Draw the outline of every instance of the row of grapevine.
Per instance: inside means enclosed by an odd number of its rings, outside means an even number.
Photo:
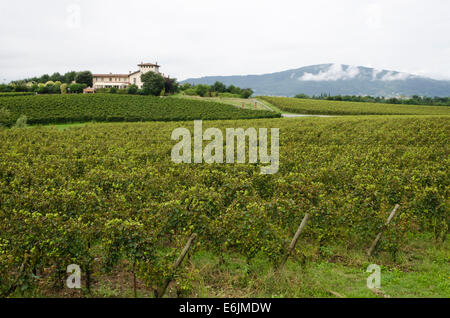
[[[321,100],[305,99],[281,97],[270,97],[264,96],[260,98],[270,103],[285,112],[304,114],[340,115],[425,115],[450,115],[450,108],[446,106],[428,106],[406,105],[400,105],[373,103],[350,102],[344,101],[335,101]]]
[[[29,124],[47,124],[94,121],[100,122],[105,121],[117,122],[124,121],[134,122],[139,121],[178,121],[200,119],[208,120],[225,119],[240,119],[277,117],[281,115],[267,111],[242,110],[232,106],[219,103],[184,99],[155,97],[106,94],[96,94],[94,95],[49,95],[14,97],[5,97],[0,99],[0,109],[4,108],[10,111],[11,115],[5,124],[11,125],[22,115],[27,116]]]
[[[250,120],[231,122],[216,121],[204,122],[204,129],[213,126],[224,130],[231,125],[238,127],[280,127],[280,172],[275,175],[261,175],[259,165],[241,164],[173,164],[170,159],[171,133],[181,123],[128,123],[112,125],[100,124],[62,131],[50,128],[0,130],[0,293],[6,294],[17,281],[30,288],[61,283],[67,264],[79,264],[89,278],[100,272],[109,272],[124,259],[132,272],[154,289],[170,276],[173,261],[188,237],[193,233],[198,233],[196,249],[205,249],[219,254],[231,252],[241,254],[249,260],[261,253],[270,258],[274,264],[279,262],[305,213],[312,215],[304,238],[322,246],[338,242],[347,247],[367,248],[395,204],[403,206],[379,248],[394,252],[405,243],[407,233],[432,232],[441,240],[448,232],[449,162],[448,136],[449,122],[447,118],[412,117],[396,118],[379,117],[368,119],[344,118],[316,119],[286,119]],[[192,129],[193,123],[182,123]]]
[[[0,97],[9,97],[24,96],[28,96],[35,95],[35,93],[33,92],[0,92]]]

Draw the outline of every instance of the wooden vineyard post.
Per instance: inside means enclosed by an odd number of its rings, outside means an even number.
[[[162,286],[157,292],[156,294],[157,298],[162,298],[164,295],[168,286],[172,280],[172,277],[175,273],[178,267],[180,266],[189,250],[190,250],[191,246],[197,235],[196,234],[192,234],[184,248],[182,252],[178,258],[175,262],[173,268],[173,273],[170,278],[166,278]]]
[[[303,219],[301,223],[289,246],[288,251],[282,260],[279,266],[278,265],[278,270],[282,268],[286,262],[288,258],[294,249],[300,235],[303,231],[306,226],[308,221],[310,217],[310,214],[307,213]]]
[[[255,111],[257,108],[257,102],[255,102],[254,107]]]
[[[134,298],[137,298],[137,287],[136,270],[136,261],[134,261],[133,264],[133,286]]]
[[[371,256],[375,249],[378,243],[381,238],[383,233],[386,229],[394,217],[396,213],[400,206],[399,204],[396,204],[393,210],[389,216],[388,219],[375,239],[368,251],[368,256]]]
[[[242,103],[242,109],[244,109],[244,103]]]

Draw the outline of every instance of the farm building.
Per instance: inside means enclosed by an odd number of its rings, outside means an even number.
[[[128,87],[130,85],[134,84],[141,88],[143,84],[141,81],[141,75],[151,71],[160,74],[159,70],[160,66],[156,63],[157,64],[149,63],[142,63],[138,64],[139,70],[135,72],[129,72],[129,74],[115,74],[111,73],[107,74],[93,74],[93,89],[106,88],[110,88],[114,87],[119,89]]]

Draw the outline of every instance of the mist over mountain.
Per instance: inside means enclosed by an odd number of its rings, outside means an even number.
[[[438,80],[396,71],[382,70],[367,67],[336,64],[319,64],[270,74],[238,76],[211,76],[184,80],[182,83],[201,84],[213,85],[217,80],[227,85],[233,85],[243,88],[252,88],[256,95],[292,96],[302,93],[312,95],[328,94],[335,95],[365,95],[390,97],[395,96],[409,96],[416,95],[423,96],[438,97],[450,96],[450,81]]]

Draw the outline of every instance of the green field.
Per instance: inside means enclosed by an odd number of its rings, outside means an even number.
[[[446,106],[427,106],[405,105],[400,105],[373,103],[350,102],[342,101],[334,101],[292,98],[282,97],[274,97],[262,96],[260,99],[269,103],[277,108],[282,112],[302,114],[339,115],[450,115],[450,107]]]
[[[171,276],[171,265],[192,233],[198,234],[194,250],[178,271],[167,295],[173,297],[336,297],[330,291],[350,297],[379,297],[366,288],[366,266],[374,263],[382,266],[382,291],[393,297],[450,297],[450,271],[448,235],[449,161],[448,135],[450,120],[448,116],[348,116],[334,118],[225,120],[204,122],[204,128],[255,127],[280,127],[280,172],[274,175],[260,175],[260,164],[173,164],[169,154],[175,142],[171,140],[171,132],[178,127],[192,128],[193,122],[109,123],[58,128],[0,129],[0,295],[20,296],[86,296],[105,297],[133,295],[132,279],[137,276],[138,296],[151,297],[164,278]],[[280,273],[274,271],[305,213],[311,213],[311,219],[293,255]],[[84,289],[78,293],[63,288],[66,265],[76,263],[82,267]],[[402,206],[383,237],[375,256],[368,258],[365,253],[396,202]],[[132,97],[132,100],[166,103],[169,99]],[[80,100],[89,100],[92,96],[79,96]]]
[[[6,125],[12,125],[22,115],[26,116],[29,124],[48,124],[95,121],[100,122],[108,121],[115,122],[128,121],[132,122],[141,121],[172,121],[202,119],[208,120],[225,119],[242,119],[272,117],[279,117],[279,114],[268,111],[255,111],[207,101],[157,97],[107,94],[96,94],[94,95],[52,95],[5,97],[0,98],[0,109],[4,108],[10,111],[11,115],[6,121]]]

